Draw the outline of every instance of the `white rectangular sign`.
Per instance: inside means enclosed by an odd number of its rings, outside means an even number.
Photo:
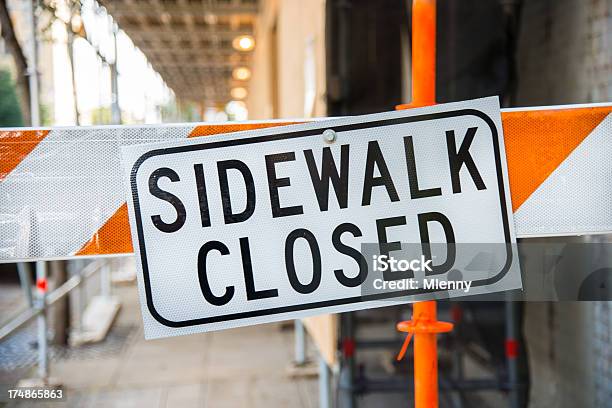
[[[122,153],[133,239],[139,271],[138,278],[146,338],[152,338],[207,331],[314,315],[398,304],[434,297],[439,290],[451,296],[520,288],[519,260],[512,244],[515,240],[498,98],[494,97],[417,109],[335,119],[297,125],[206,137],[201,139],[124,147]],[[435,285],[376,291],[381,283],[408,276],[404,273],[390,274],[372,267],[372,256],[363,254],[367,244],[375,244],[389,256],[398,251],[398,243],[451,243],[498,244],[507,247],[501,259],[489,260],[484,271],[462,263],[430,260],[440,270],[414,269],[408,275],[444,279],[451,273],[469,283],[468,289]]]

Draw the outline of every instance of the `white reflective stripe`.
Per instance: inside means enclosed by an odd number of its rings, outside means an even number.
[[[20,260],[66,258],[79,251],[124,202],[119,163],[119,146],[185,138],[198,125],[219,125],[206,123],[191,123],[147,126],[117,126],[54,128],[46,138],[4,179],[0,181],[0,262],[14,262]],[[520,207],[515,214],[517,237],[528,237],[612,232],[612,205],[610,179],[610,161],[612,145],[612,128],[610,114]],[[570,105],[565,108],[603,106],[609,104]],[[532,110],[541,110],[560,107],[537,107]],[[223,125],[238,125],[234,122]]]
[[[608,115],[551,174],[521,206],[514,214],[517,237],[534,237],[568,235],[576,235],[612,232],[612,115]]]
[[[501,112],[506,112],[529,111],[546,111],[564,109],[575,109],[586,108],[607,107],[612,106],[612,103],[608,102],[602,102],[598,103],[593,103],[571,104],[554,105],[542,106],[535,106],[521,107],[505,108],[501,109]]]
[[[169,127],[86,128],[54,129],[49,134],[0,184],[0,221],[2,228],[0,235],[0,260],[12,260],[28,258],[44,258],[63,257],[74,254],[89,240],[104,223],[125,201],[122,189],[122,177],[120,169],[120,146],[153,142],[187,137],[193,128],[192,126]]]

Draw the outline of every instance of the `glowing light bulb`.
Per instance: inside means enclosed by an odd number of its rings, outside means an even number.
[[[242,35],[235,38],[234,39],[232,43],[233,47],[237,50],[242,51],[249,51],[253,49],[255,45],[255,41],[253,37],[249,35]]]
[[[248,94],[248,91],[243,87],[235,87],[231,89],[230,94],[233,99],[238,99],[238,100],[246,98]]]
[[[248,80],[251,76],[251,72],[249,68],[245,67],[238,67],[234,69],[232,73],[232,77],[236,80],[244,81]]]

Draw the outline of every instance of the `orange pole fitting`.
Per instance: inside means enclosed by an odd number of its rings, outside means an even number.
[[[437,309],[435,301],[414,302],[412,320],[398,323],[397,330],[409,333],[396,359],[400,360],[405,354],[412,337],[414,337],[414,396],[416,408],[438,408],[438,380],[437,333],[450,332],[453,328],[453,323],[437,321]],[[412,11],[412,99],[410,103],[395,106],[399,110],[431,105],[435,105],[436,47],[436,0],[413,0]]]
[[[397,357],[398,362],[404,357],[412,337],[414,337],[414,380],[415,408],[438,407],[438,366],[436,334],[440,333],[449,332],[453,329],[454,325],[448,322],[437,321],[437,306],[435,301],[422,301],[413,304],[413,315],[412,320],[399,322],[396,327],[398,331],[409,333]]]

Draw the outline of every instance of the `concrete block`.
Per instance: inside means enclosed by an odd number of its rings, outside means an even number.
[[[117,297],[110,297],[96,296],[92,298],[83,315],[81,331],[77,332],[71,334],[70,339],[71,345],[76,346],[86,343],[93,343],[102,341],[106,336],[111,327],[114,320],[121,306]]]

